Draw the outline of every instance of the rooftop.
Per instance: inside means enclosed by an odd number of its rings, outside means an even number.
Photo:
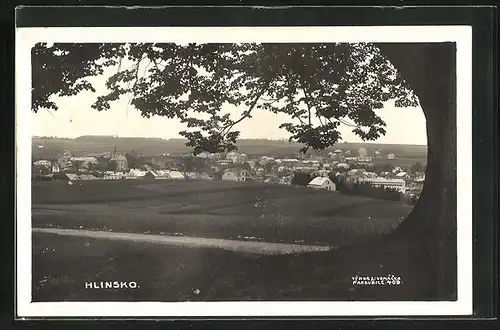
[[[325,182],[330,181],[329,178],[325,177],[316,177],[308,184],[311,185],[317,185],[319,186],[324,184]]]
[[[402,179],[389,179],[383,178],[377,177],[379,178],[367,178],[361,179],[362,182],[375,183],[385,184],[398,183],[404,183],[406,182]]]

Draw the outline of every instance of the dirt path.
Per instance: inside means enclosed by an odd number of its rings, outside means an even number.
[[[194,248],[218,248],[226,250],[268,255],[303,253],[321,251],[327,251],[331,248],[327,246],[317,246],[293,244],[273,243],[220,239],[179,236],[156,235],[95,231],[68,229],[32,228],[33,233],[43,233],[67,236],[85,237],[103,239],[118,240],[169,245]]]

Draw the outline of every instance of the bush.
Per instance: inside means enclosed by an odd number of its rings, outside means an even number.
[[[411,195],[413,196],[409,197],[408,202],[408,204],[412,205],[416,205],[417,201],[418,203],[419,196],[417,195]]]
[[[345,180],[340,177],[338,177],[333,173],[332,172],[328,174],[329,178],[336,186],[336,190],[341,192],[345,192],[349,190],[349,187],[347,187],[347,182],[346,184]]]
[[[308,173],[299,172],[295,172],[291,183],[293,185],[297,185],[306,186],[311,182],[312,178],[310,174]]]
[[[337,190],[343,193],[356,196],[361,196],[374,198],[379,199],[395,201],[401,201],[402,193],[395,189],[380,187],[376,187],[368,183],[360,182],[349,184],[344,181],[344,180],[334,176],[330,176],[330,179],[337,185]]]

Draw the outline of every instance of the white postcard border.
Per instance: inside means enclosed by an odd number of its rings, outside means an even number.
[[[16,242],[16,262],[17,316],[22,317],[76,317],[81,316],[102,317],[215,316],[369,316],[471,315],[472,309],[472,26],[379,26],[359,27],[157,27],[139,28],[135,27],[91,28],[16,28]],[[181,43],[196,42],[201,43],[218,42],[437,42],[450,41],[457,43],[457,132],[457,176],[461,179],[457,181],[458,289],[458,301],[451,302],[221,302],[31,302],[32,235],[31,230],[31,89],[31,47],[38,42],[172,42]]]

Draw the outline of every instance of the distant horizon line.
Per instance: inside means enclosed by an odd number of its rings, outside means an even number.
[[[177,138],[148,137],[130,136],[104,135],[83,135],[75,137],[53,136],[35,136],[35,135],[31,138],[45,138],[66,139],[75,140],[84,137],[100,137],[105,138],[128,139],[152,139],[168,141],[169,140],[176,140],[187,141],[187,139],[179,137]],[[415,144],[401,143],[386,143],[382,142],[370,141],[354,142],[342,141],[334,144],[334,145],[341,144],[370,144],[393,145],[398,145],[421,146],[429,146],[426,144],[421,144],[413,143]],[[274,141],[287,142],[291,144],[296,144],[301,145],[301,143],[290,141],[285,138],[281,139],[265,138],[241,138],[236,140],[239,141],[259,140],[266,141]]]

